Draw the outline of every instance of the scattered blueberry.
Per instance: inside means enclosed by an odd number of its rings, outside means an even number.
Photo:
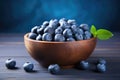
[[[106,60],[102,58],[99,58],[97,63],[100,64],[106,64]]]
[[[52,41],[52,35],[49,33],[44,33],[42,36],[42,40],[45,41]]]
[[[57,64],[52,64],[54,65],[50,65],[48,68],[48,71],[52,74],[57,74],[60,70],[60,66]]]
[[[65,37],[61,34],[56,34],[54,38],[54,41],[63,42],[65,41]]]
[[[42,40],[42,36],[39,34],[36,38],[36,40]]]
[[[81,28],[86,31],[89,31],[89,26],[86,24],[81,24],[80,27]]]
[[[37,34],[35,33],[29,33],[28,38],[33,39],[35,40],[37,36]]]
[[[23,67],[26,72],[32,72],[34,67],[34,65],[32,63],[28,62],[27,62],[23,64]]]
[[[78,69],[87,70],[89,67],[89,63],[86,61],[81,61],[77,66]]]
[[[105,64],[97,64],[97,68],[96,66],[97,71],[102,73],[106,71],[106,67]]]
[[[8,69],[15,69],[16,67],[15,68],[16,64],[16,61],[13,59],[10,58],[6,60],[5,65]]]

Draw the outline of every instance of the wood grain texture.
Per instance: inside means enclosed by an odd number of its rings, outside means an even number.
[[[47,69],[43,68],[32,58],[30,56],[27,52],[24,45],[23,40],[23,34],[0,34],[0,80],[27,80],[25,79],[34,80],[74,80],[72,79],[77,80],[120,80],[120,37],[120,33],[115,33],[114,32],[115,36],[109,40],[105,41],[98,41],[95,49],[91,56],[86,60],[89,61],[90,65],[91,65],[89,70],[84,70],[86,71],[74,69],[62,69],[58,75],[52,75],[49,73],[48,73]],[[94,72],[95,66],[94,62],[97,61],[98,57],[99,59],[100,57],[105,58],[107,61],[107,71],[104,73],[103,74]],[[5,64],[5,60],[9,58],[13,58],[17,61],[17,65],[15,66],[19,67],[19,69],[13,70],[6,69]],[[36,72],[30,73],[25,72],[22,67],[23,64],[28,61],[33,62],[35,66],[34,70],[36,70]]]

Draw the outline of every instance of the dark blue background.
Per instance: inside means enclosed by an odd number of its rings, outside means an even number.
[[[58,19],[62,18],[75,19],[77,20],[78,24],[85,23],[89,24],[89,25],[93,24],[98,28],[104,28],[108,29],[112,31],[119,31],[120,29],[120,8],[120,0],[0,0],[0,33],[24,33],[29,32],[32,27],[36,25],[41,25],[44,20],[48,20],[56,18]]]

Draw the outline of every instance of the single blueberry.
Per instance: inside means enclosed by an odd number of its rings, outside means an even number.
[[[65,41],[65,37],[61,34],[55,34],[54,41],[62,42]]]
[[[70,27],[74,35],[75,34],[78,32],[78,27],[75,25],[73,25]]]
[[[48,69],[48,73],[49,72],[52,74],[57,74],[60,70],[60,66],[57,64],[51,64],[53,65],[49,65]]]
[[[64,21],[67,22],[67,19],[66,18],[62,18],[58,21],[60,22]]]
[[[76,40],[72,37],[70,37],[66,39],[68,40],[66,41],[74,41]]]
[[[84,40],[85,40],[92,38],[88,35],[84,34]]]
[[[89,67],[89,63],[86,61],[81,61],[77,66],[78,69],[87,70]]]
[[[31,31],[33,33],[37,33],[37,28],[38,30],[39,26],[36,26],[32,28]]]
[[[102,58],[99,58],[97,62],[99,64],[106,64],[106,60]]]
[[[35,40],[37,36],[37,34],[35,33],[29,33],[28,38],[33,39]]]
[[[86,31],[89,31],[89,27],[88,24],[81,24],[79,27]]]
[[[97,64],[97,68],[96,66],[97,71],[102,73],[106,71],[106,67],[105,64]]]
[[[83,35],[84,31],[82,29],[78,28],[77,29],[77,33]]]
[[[44,33],[48,33],[53,34],[55,32],[53,28],[49,26],[44,29]]]
[[[16,61],[13,59],[10,58],[5,61],[5,66],[9,69],[14,69],[16,65]]]
[[[66,38],[74,36],[73,35],[71,29],[65,29],[63,32],[63,34]]]
[[[63,31],[62,27],[57,27],[59,28],[55,29],[55,34],[61,34]]]
[[[64,29],[70,28],[70,26],[67,22],[63,21],[61,23],[60,21],[60,26]]]
[[[74,19],[70,19],[66,22],[71,25],[76,25],[76,21]]]
[[[52,19],[54,20],[50,20],[49,25],[51,27],[54,29],[55,29],[60,25],[58,20],[56,19]]]
[[[45,41],[52,41],[52,35],[49,33],[44,33],[42,36],[42,40]]]
[[[89,35],[91,38],[92,35],[90,31],[85,31],[84,33],[85,35]]]
[[[83,35],[79,34],[75,34],[76,41],[77,40],[83,40]]]
[[[36,38],[36,40],[42,40],[42,36],[39,34]]]
[[[23,64],[23,67],[26,72],[32,72],[34,67],[34,65],[32,63],[28,62],[27,62]]]
[[[44,26],[48,26],[49,24],[49,22],[48,21],[44,21],[42,25]]]

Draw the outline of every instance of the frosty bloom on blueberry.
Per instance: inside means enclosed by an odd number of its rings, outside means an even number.
[[[28,36],[30,39],[42,41],[56,41],[60,42],[58,41],[62,42],[73,41],[86,40],[92,38],[92,35],[89,29],[89,26],[86,24],[81,24],[79,27],[78,25],[74,19],[69,19],[61,18],[60,20],[56,19],[52,19],[49,21],[45,21],[41,24],[43,25],[33,27],[31,30],[31,31]]]

